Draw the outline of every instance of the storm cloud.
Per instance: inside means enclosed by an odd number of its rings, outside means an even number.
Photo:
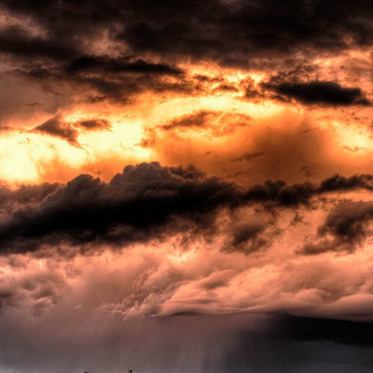
[[[3,248],[3,252],[16,251],[20,252],[37,250],[42,243],[55,244],[67,239],[73,245],[106,241],[111,244],[142,241],[160,237],[165,225],[174,223],[181,219],[206,229],[213,226],[219,209],[225,208],[229,209],[261,203],[269,209],[294,208],[300,205],[311,207],[312,198],[332,192],[361,189],[372,191],[372,176],[368,175],[353,176],[349,178],[337,176],[324,180],[319,186],[309,183],[288,185],[283,181],[268,181],[262,185],[255,185],[246,190],[215,177],[208,177],[194,167],[184,168],[163,167],[157,162],[125,167],[122,173],[113,177],[108,184],[89,175],[80,175],[66,184],[59,187],[49,187],[49,194],[45,194],[45,198],[35,203],[29,203],[11,212],[0,225],[0,238]],[[237,247],[247,241],[251,241],[251,251],[267,245],[269,238],[261,235],[266,227],[257,223],[246,226],[236,227],[233,236],[233,247]],[[184,223],[180,225],[176,224],[176,229],[188,229],[189,225]],[[329,225],[333,229],[332,220]]]
[[[146,89],[185,92],[190,92],[197,87],[182,77],[184,71],[176,65],[186,56],[194,61],[212,61],[224,66],[238,66],[245,69],[267,68],[275,57],[284,67],[292,65],[290,56],[301,55],[301,60],[314,53],[326,53],[332,55],[353,47],[369,47],[372,43],[373,37],[370,26],[372,10],[370,5],[364,1],[360,1],[353,6],[347,2],[320,1],[312,2],[295,1],[285,4],[280,1],[227,2],[218,0],[209,2],[184,1],[181,8],[166,0],[157,3],[129,1],[125,4],[115,1],[105,4],[95,1],[82,4],[66,2],[61,7],[58,1],[52,1],[42,9],[38,3],[29,4],[6,1],[2,3],[3,12],[19,21],[11,23],[0,32],[2,41],[0,49],[16,63],[17,70],[44,85],[48,81],[56,85],[63,82],[93,90],[92,97],[124,102],[128,97]],[[344,88],[333,82],[286,83],[273,87],[275,91],[306,103],[345,104],[368,104],[358,88]],[[97,46],[105,40],[108,47],[97,53]],[[166,82],[161,76],[172,76],[175,80]],[[157,56],[157,62],[147,59],[149,55]],[[30,27],[25,20],[33,20]],[[231,86],[222,84],[223,89]],[[186,20],[193,19],[192,23]]]
[[[31,131],[43,133],[60,138],[66,141],[75,146],[78,146],[78,139],[79,133],[78,128],[82,129],[86,131],[105,130],[110,130],[110,124],[107,120],[103,119],[90,119],[71,123],[64,121],[61,115],[58,115],[49,119],[40,125],[35,128]]]
[[[372,254],[373,190],[372,84],[373,8],[371,1],[299,0],[185,0],[74,1],[70,0],[32,1],[3,0],[0,5],[0,344],[0,370],[6,372],[122,372],[131,369],[135,372],[201,373],[252,372],[370,372],[372,366],[373,258]]]
[[[350,201],[341,203],[330,211],[323,224],[319,226],[317,237],[313,238],[314,243],[307,243],[303,249],[304,253],[309,254],[316,254],[329,251],[340,252],[338,251],[352,252],[363,245],[364,241],[368,238],[371,232],[369,225],[373,218],[373,204],[370,202],[356,202]]]
[[[81,175],[51,194],[38,205],[27,205],[14,212],[7,223],[2,224],[1,233],[3,244],[16,241],[25,250],[32,248],[26,240],[49,238],[62,235],[61,240],[65,234],[72,242],[81,243],[103,239],[110,242],[140,240],[156,232],[156,228],[168,222],[173,217],[181,216],[197,222],[218,207],[239,204],[240,195],[234,186],[216,178],[207,178],[193,167],[188,169],[161,167],[158,163],[144,164],[136,166],[127,166],[122,174],[118,174],[107,184],[89,175]]]
[[[292,98],[304,104],[315,104],[335,106],[364,105],[369,105],[370,103],[364,96],[360,88],[343,87],[334,82],[326,81],[311,81],[307,82],[281,83],[277,85],[273,84],[266,84],[265,86],[270,89],[279,94],[289,98]]]

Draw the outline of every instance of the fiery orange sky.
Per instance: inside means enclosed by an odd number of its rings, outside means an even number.
[[[122,372],[128,369],[140,372],[370,372],[372,367],[373,293],[373,199],[373,92],[372,88],[373,6],[369,1],[295,0],[123,1],[0,1],[0,333],[0,372]]]

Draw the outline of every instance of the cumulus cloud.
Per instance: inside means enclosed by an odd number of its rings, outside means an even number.
[[[29,204],[36,204],[41,202],[49,195],[54,193],[58,189],[60,185],[56,183],[43,183],[39,185],[22,185],[16,189],[10,189],[4,186],[0,187],[0,201],[2,210],[9,212],[13,211],[22,206]]]
[[[81,175],[43,200],[38,206],[27,205],[14,212],[9,220],[1,226],[3,244],[16,241],[22,250],[30,250],[30,245],[23,239],[38,240],[48,237],[66,236],[73,241],[83,243],[103,239],[110,242],[141,240],[154,235],[159,227],[169,222],[172,217],[179,216],[196,222],[204,220],[207,215],[219,207],[237,204],[240,195],[234,186],[216,178],[207,178],[194,168],[187,169],[162,167],[158,163],[144,164],[135,166],[127,166],[122,174],[118,174],[107,184],[88,175]]]
[[[349,178],[335,176],[325,180],[318,185],[308,183],[288,185],[283,181],[268,181],[263,184],[253,186],[245,190],[232,183],[228,183],[216,177],[208,177],[193,167],[185,168],[163,167],[158,163],[143,163],[136,166],[128,166],[108,183],[88,175],[81,175],[60,187],[45,185],[46,192],[31,203],[26,203],[5,215],[0,225],[0,239],[4,252],[11,251],[25,252],[37,250],[42,244],[58,244],[66,240],[72,245],[106,242],[112,245],[146,241],[153,238],[159,238],[172,232],[194,230],[207,232],[214,227],[218,213],[223,209],[233,210],[241,206],[261,204],[269,211],[284,208],[295,208],[301,205],[311,207],[313,199],[326,193],[359,189],[372,190],[372,176],[368,175],[353,176]],[[266,246],[274,232],[268,233],[262,223],[245,224],[234,229],[232,245],[236,247],[250,241],[248,252]],[[19,191],[14,195],[27,194],[27,189]]]
[[[194,237],[192,244],[183,248],[180,244],[181,237],[169,237],[168,241],[142,245],[132,245],[130,250],[114,251],[106,250],[91,256],[86,254],[61,258],[56,250],[50,251],[48,257],[26,254],[14,254],[0,257],[2,276],[0,282],[1,315],[0,324],[4,336],[13,336],[2,340],[1,357],[1,368],[23,370],[27,363],[35,372],[53,368],[57,372],[78,369],[109,369],[120,371],[124,367],[152,372],[157,366],[161,370],[176,371],[192,360],[197,372],[206,372],[206,358],[215,371],[224,373],[229,369],[244,369],[248,367],[270,369],[285,361],[286,365],[279,365],[285,371],[292,367],[308,369],[308,363],[314,359],[318,363],[327,346],[327,359],[322,362],[331,371],[347,361],[354,361],[359,370],[364,368],[371,355],[360,350],[362,346],[370,346],[371,313],[373,305],[371,272],[372,268],[371,254],[354,256],[347,261],[342,257],[298,256],[293,250],[299,236],[298,227],[290,227],[281,233],[282,237],[272,242],[270,250],[243,256],[245,242],[250,248],[250,239],[245,232],[258,237],[270,233],[271,224],[263,218],[271,216],[263,211],[260,219],[253,215],[255,208],[233,212],[231,221],[222,216],[220,223],[222,230],[209,243]],[[237,251],[220,250],[228,246],[229,240],[235,241]],[[299,361],[282,351],[298,351]],[[249,220],[244,227],[240,225],[244,217]],[[28,347],[19,352],[19,343]],[[279,220],[289,220],[284,213]],[[61,356],[60,350],[67,352]]]

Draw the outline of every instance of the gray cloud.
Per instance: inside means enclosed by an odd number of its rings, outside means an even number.
[[[305,82],[284,82],[277,84],[265,83],[264,87],[273,91],[280,95],[296,100],[304,104],[317,104],[327,106],[370,105],[370,103],[363,94],[360,88],[343,87],[337,83],[330,81],[309,81]]]
[[[317,254],[330,251],[333,252],[353,252],[363,244],[369,234],[369,225],[373,218],[373,202],[344,202],[333,208],[326,218],[324,223],[319,227],[317,236],[311,240],[315,242],[309,242],[303,247],[302,252],[306,254]]]
[[[242,190],[237,186],[214,177],[208,177],[193,167],[187,168],[162,167],[159,163],[145,163],[135,166],[127,166],[122,173],[116,175],[108,184],[89,175],[80,175],[65,185],[58,188],[46,185],[47,191],[36,203],[23,205],[6,215],[0,225],[0,237],[3,252],[12,251],[36,251],[42,244],[57,244],[66,240],[73,245],[106,242],[113,245],[146,240],[162,236],[168,230],[187,230],[194,226],[207,231],[214,226],[217,210],[224,208],[232,209],[253,204],[263,204],[268,210],[285,207],[294,208],[300,205],[309,206],[313,198],[331,192],[361,189],[372,190],[372,175],[361,175],[348,178],[337,175],[316,185],[309,183],[288,185],[283,181],[271,181]],[[261,228],[248,230],[251,234],[242,234],[253,244],[262,242]],[[243,235],[238,232],[236,242]]]
[[[73,123],[71,123],[64,121],[61,115],[56,115],[33,129],[32,131],[37,132],[44,133],[53,136],[58,137],[66,141],[75,146],[79,146],[78,141],[79,132],[77,128],[83,129],[85,131],[104,130],[108,130],[111,128],[110,124],[107,120],[103,119],[92,119],[80,121]]]
[[[185,78],[183,70],[176,65],[187,58],[190,62],[213,61],[222,66],[237,66],[247,69],[289,68],[315,55],[336,55],[352,47],[369,47],[373,40],[370,24],[371,20],[371,5],[364,0],[360,0],[352,6],[348,1],[339,2],[337,8],[333,0],[308,2],[298,1],[287,4],[277,0],[243,2],[239,1],[229,2],[216,0],[201,4],[192,0],[184,1],[181,8],[166,0],[155,3],[130,1],[125,4],[115,0],[109,3],[94,1],[83,4],[63,3],[53,0],[44,9],[37,3],[30,4],[2,1],[3,12],[11,17],[26,18],[32,21],[33,33],[21,22],[6,27],[0,33],[0,50],[10,58],[12,69],[44,87],[48,84],[60,95],[66,84],[82,92],[89,90],[86,100],[107,100],[117,103],[128,103],[131,97],[146,90],[188,93],[198,91],[198,84]],[[293,83],[285,80],[281,85],[271,87],[281,94],[308,103],[320,103],[336,105],[368,104],[359,88],[344,88],[333,82]],[[260,95],[257,90],[247,91],[247,96]],[[226,84],[221,84],[219,89],[237,89]],[[306,69],[298,70],[298,74],[307,73]],[[201,75],[194,80],[202,82]]]
[[[69,124],[63,122],[59,116],[57,116],[50,119],[38,126],[33,129],[34,131],[43,133],[62,138],[72,144],[76,144],[78,135],[78,132]]]

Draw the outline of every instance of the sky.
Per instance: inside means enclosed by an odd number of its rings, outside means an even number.
[[[365,0],[156,0],[48,0],[0,0],[0,373],[88,372],[181,373],[371,372],[373,364],[373,120],[373,2]]]

